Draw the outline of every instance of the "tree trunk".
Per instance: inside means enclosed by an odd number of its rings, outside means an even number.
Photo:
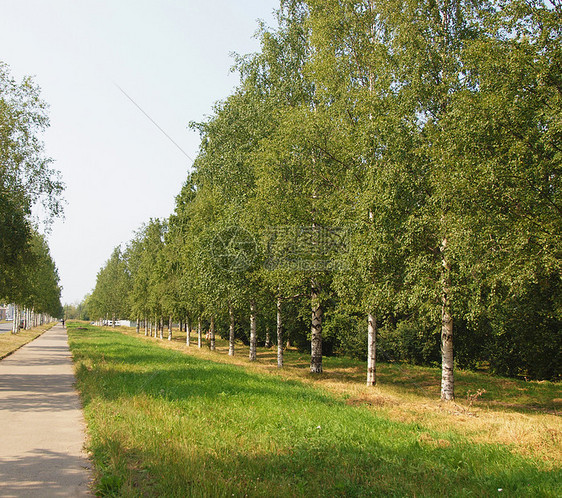
[[[372,313],[368,313],[368,355],[367,362],[368,360],[367,369],[367,386],[372,386],[376,385],[376,332],[377,328],[375,315]]]
[[[441,400],[446,401],[450,401],[454,400],[454,367],[453,344],[453,319],[450,313],[450,308],[449,295],[451,282],[450,279],[450,264],[444,254],[442,260],[442,320],[441,341],[442,363]],[[444,253],[447,247],[447,239],[443,238],[441,251]]]
[[[277,299],[277,364],[278,368],[283,368],[283,341],[284,343],[283,335],[282,312],[282,300],[280,296]]]
[[[256,307],[255,302],[253,299],[250,304],[250,344],[249,361],[255,361],[257,357],[256,352],[256,344],[257,340],[256,329]]]
[[[163,336],[164,324],[163,317],[160,317],[159,324],[159,337],[162,341],[163,340]]]
[[[172,338],[173,318],[171,314],[169,317],[168,328],[168,341],[171,341],[172,339]]]
[[[12,334],[17,334],[18,330],[17,329],[18,318],[17,314],[17,305],[14,304],[12,308]]]
[[[144,324],[145,336],[148,336],[148,320],[145,316],[144,320]]]
[[[140,317],[137,316],[136,323],[136,333],[139,334],[140,334]]]
[[[185,321],[186,339],[186,346],[190,347],[190,339],[191,329],[189,319],[190,318],[186,318]]]
[[[231,304],[229,307],[229,316],[230,320],[229,333],[229,356],[234,356],[235,351],[234,350],[235,344],[234,346],[235,336],[235,322],[233,308]]]
[[[197,328],[198,336],[198,347],[199,349],[202,348],[202,330],[201,317],[199,317],[198,320],[198,330]]]
[[[319,292],[316,284],[313,282],[311,294],[312,315],[311,328],[311,362],[310,369],[311,373],[322,373],[322,323],[323,311],[319,296]]]
[[[271,339],[270,335],[269,326],[266,326],[266,334],[264,347],[266,348],[270,348],[271,346]]]
[[[210,332],[210,349],[211,351],[215,351],[216,347],[215,342],[215,324],[214,317],[211,317]]]
[[[116,317],[115,312],[112,316],[112,328],[115,328],[116,326]]]

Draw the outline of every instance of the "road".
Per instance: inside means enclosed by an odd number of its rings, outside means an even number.
[[[8,332],[12,330],[12,323],[10,322],[8,323],[0,323],[0,334],[3,333]]]

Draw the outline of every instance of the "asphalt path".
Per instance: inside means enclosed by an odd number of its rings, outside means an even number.
[[[3,333],[8,332],[12,330],[12,323],[10,322],[8,323],[0,323],[0,333]]]
[[[38,497],[89,496],[90,466],[83,449],[85,438],[85,425],[79,399],[74,387],[75,378],[65,329],[57,325],[32,342],[24,346],[0,362],[0,497]]]

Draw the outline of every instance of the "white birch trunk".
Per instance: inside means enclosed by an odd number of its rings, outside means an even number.
[[[201,349],[202,347],[202,330],[201,317],[199,317],[198,320],[198,327],[197,331],[198,337],[198,348]]]
[[[136,323],[136,333],[139,334],[140,334],[140,318],[141,317],[137,316]]]
[[[256,353],[256,344],[257,340],[256,327],[256,305],[253,299],[250,304],[250,342],[249,361],[256,361],[257,356]]]
[[[233,309],[231,304],[229,307],[229,316],[230,320],[229,331],[229,356],[234,356],[235,352],[235,343],[234,345],[235,337],[235,325],[234,314]]]
[[[215,324],[214,317],[211,317],[210,332],[210,348],[211,352],[216,350],[215,337]]]
[[[264,347],[268,349],[271,347],[271,339],[270,335],[269,326],[266,326],[266,335]]]
[[[454,400],[454,366],[453,343],[453,319],[450,313],[450,308],[449,295],[451,282],[450,279],[451,266],[444,254],[442,260],[442,318],[441,341],[442,363],[441,400],[446,401],[450,401]],[[443,255],[447,247],[447,239],[443,238],[441,250]]]
[[[144,326],[145,336],[148,336],[148,320],[145,316],[144,321]]]
[[[163,339],[163,334],[164,326],[163,317],[160,317],[159,324],[159,337],[162,341]]]
[[[12,324],[12,334],[17,334],[17,305],[13,304],[12,309],[13,309]]]
[[[377,328],[375,315],[372,313],[368,313],[368,355],[367,362],[368,360],[367,369],[367,386],[372,386],[376,385],[376,332]]]
[[[172,338],[173,318],[171,314],[169,317],[168,328],[168,341],[171,341],[172,339]]]
[[[281,297],[277,297],[277,323],[276,327],[277,337],[277,365],[279,369],[283,367],[284,354],[283,345],[284,340],[283,337],[282,309],[282,301]]]
[[[190,325],[189,318],[186,318],[185,320],[186,338],[186,346],[190,347],[190,341],[191,329]]]
[[[323,310],[320,302],[318,290],[315,284],[313,283],[311,295],[312,314],[311,327],[311,362],[310,369],[311,373],[322,373],[323,370],[322,365],[322,324]]]

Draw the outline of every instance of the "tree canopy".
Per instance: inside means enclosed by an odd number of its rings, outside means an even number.
[[[39,234],[38,226],[41,221],[48,227],[51,221],[62,214],[62,192],[64,187],[59,174],[52,166],[52,160],[45,155],[41,134],[49,125],[46,103],[40,99],[39,89],[28,76],[19,83],[11,76],[7,65],[0,61],[0,301],[11,302],[54,316],[61,315],[59,278],[57,271],[49,253],[45,238]],[[33,206],[42,205],[44,214],[43,220],[33,215]]]
[[[486,367],[497,373],[558,380],[561,369],[562,323],[561,272],[562,194],[560,185],[562,92],[562,3],[527,0],[425,2],[421,0],[283,0],[279,8],[276,28],[260,27],[261,52],[236,59],[241,83],[232,95],[215,106],[213,115],[205,122],[192,125],[201,133],[201,147],[193,169],[176,200],[176,210],[167,222],[150,223],[125,251],[132,284],[128,297],[134,314],[141,317],[169,316],[202,321],[221,334],[252,342],[255,334],[263,341],[275,322],[281,339],[311,353],[311,372],[322,372],[322,354],[350,354],[369,359],[369,384],[376,383],[376,354],[386,360],[443,364],[442,399],[454,398],[454,367]]]

